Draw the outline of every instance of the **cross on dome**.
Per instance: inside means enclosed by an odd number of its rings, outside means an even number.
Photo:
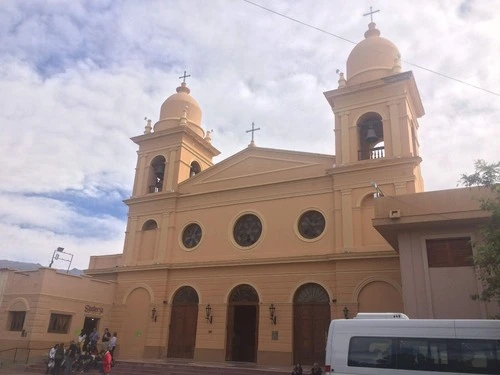
[[[186,78],[189,77],[191,77],[191,75],[187,75],[185,70],[183,76],[180,76],[179,79],[183,78],[181,79],[183,79],[183,83],[187,82],[186,81]]]
[[[367,16],[370,15],[371,21],[373,24],[373,14],[381,11],[379,10],[372,11],[374,10],[372,10],[372,6],[370,6],[370,12],[363,14],[363,16]]]

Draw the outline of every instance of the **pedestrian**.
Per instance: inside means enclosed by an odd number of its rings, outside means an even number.
[[[53,373],[53,372],[55,361],[55,354],[58,347],[58,344],[55,344],[54,347],[51,348],[48,355],[48,361],[47,365],[46,374],[49,374],[49,371],[52,375]]]
[[[108,328],[105,328],[102,338],[102,349],[103,351],[107,351],[108,349],[109,342],[111,338],[111,334]]]
[[[78,349],[78,347],[75,342],[74,340],[71,340],[69,347],[66,352],[64,362],[64,374],[67,375],[71,375],[72,371],[73,364],[75,360]]]
[[[111,373],[111,362],[112,358],[110,353],[108,349],[102,356],[102,361],[103,371],[104,375],[107,375]]]
[[[79,352],[85,351],[84,343],[85,343],[87,335],[86,334],[84,330],[85,329],[82,329],[78,337],[78,344]]]
[[[318,363],[314,363],[312,368],[311,369],[311,375],[320,375],[322,374],[322,370],[321,367],[319,367]]]
[[[114,365],[114,351],[116,347],[117,339],[117,332],[113,332],[113,334],[111,338],[109,343],[108,348],[112,357],[112,362]]]
[[[64,343],[60,343],[57,347],[54,357],[54,367],[53,374],[56,375],[60,375],[60,371],[64,360],[64,354],[65,352],[64,347]]]
[[[292,371],[292,375],[303,375],[303,370],[300,364],[296,364]]]
[[[90,338],[89,351],[94,352],[97,350],[97,344],[99,339],[99,335],[97,331],[97,328],[94,327],[92,332],[90,334]]]

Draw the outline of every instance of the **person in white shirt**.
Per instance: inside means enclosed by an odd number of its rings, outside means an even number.
[[[82,329],[78,337],[78,347],[80,352],[85,351],[84,344],[86,338],[86,334],[84,330]]]
[[[112,362],[114,362],[114,351],[116,346],[117,338],[117,332],[113,332],[113,334],[109,342],[108,349],[110,352],[112,358]]]
[[[51,373],[54,366],[55,354],[58,347],[58,344],[55,344],[49,351],[47,367],[46,372],[46,374],[49,374],[49,370]]]

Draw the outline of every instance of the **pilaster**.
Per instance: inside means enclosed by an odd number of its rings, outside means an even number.
[[[352,193],[352,189],[346,189],[341,191],[342,199],[342,228],[343,248],[347,250],[353,248],[354,242],[353,230]]]
[[[125,235],[124,250],[124,265],[132,265],[134,259],[134,255],[135,251],[134,251],[137,228],[137,221],[138,221],[137,217],[130,217],[128,221],[127,228]]]
[[[391,143],[392,155],[389,155],[395,157],[402,156],[401,137],[400,122],[398,106],[398,102],[389,102],[388,104],[389,108],[391,129],[391,135],[392,141]]]

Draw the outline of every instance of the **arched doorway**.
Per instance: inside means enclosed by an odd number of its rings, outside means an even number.
[[[149,322],[149,313],[151,309],[151,297],[149,291],[142,287],[138,287],[131,292],[126,299],[124,319],[123,333],[120,338],[120,358],[127,359],[134,359],[143,358],[145,344],[146,342],[146,332]]]
[[[195,346],[198,316],[198,308],[199,300],[197,292],[193,288],[188,286],[184,286],[177,291],[173,299],[171,315],[167,357],[172,358],[185,358],[192,359],[194,356],[194,350]]]
[[[324,365],[325,356],[326,338],[331,318],[330,313],[329,296],[325,289],[320,285],[313,283],[308,283],[300,287],[296,292],[294,298],[294,322],[293,326],[294,342],[293,347],[294,363],[298,363],[312,365],[315,361]]]
[[[397,291],[395,287],[384,281],[373,281],[363,287],[360,292],[358,298],[358,312],[404,312],[404,308],[401,294]]]
[[[233,289],[229,297],[228,303],[227,320],[226,353],[226,361],[256,362],[257,356],[258,328],[259,298],[254,288],[249,285],[243,284]]]

